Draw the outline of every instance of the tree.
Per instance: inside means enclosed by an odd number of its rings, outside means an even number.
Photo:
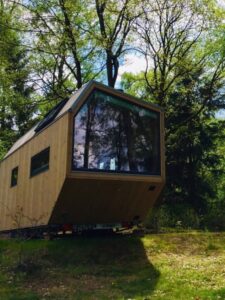
[[[96,63],[99,55],[98,48],[94,42],[89,39],[86,29],[88,23],[87,20],[92,15],[86,10],[86,6],[83,0],[75,1],[68,0],[36,1],[30,0],[28,1],[12,2],[18,7],[22,8],[24,26],[21,28],[15,28],[16,31],[23,31],[25,37],[24,42],[29,53],[34,68],[33,81],[38,92],[42,97],[44,103],[48,102],[47,109],[70,94],[75,90],[91,79],[95,78],[101,71],[101,66]]]
[[[199,214],[205,213],[207,209],[207,202],[209,198],[216,197],[216,191],[215,186],[212,182],[210,174],[214,170],[218,168],[219,162],[219,157],[216,152],[216,140],[220,134],[220,129],[214,121],[213,114],[211,108],[207,108],[203,113],[196,114],[201,106],[202,98],[204,96],[205,90],[201,81],[201,72],[194,73],[185,77],[176,85],[168,100],[169,104],[166,124],[167,128],[167,157],[168,191],[166,195],[166,203],[188,202]],[[216,92],[214,91],[213,99],[216,97]],[[204,86],[208,86],[207,80]]]
[[[1,1],[0,6],[0,29],[1,33],[0,38],[0,54],[1,58],[0,65],[0,157],[2,157],[6,151],[18,137],[25,133],[32,124],[33,122],[33,114],[36,108],[35,104],[32,103],[31,95],[33,91],[32,85],[28,83],[29,79],[30,70],[27,59],[26,50],[22,47],[19,35],[9,28],[13,27],[17,19],[16,17],[15,6],[9,6],[6,1]]]
[[[91,36],[95,38],[98,42],[99,46],[104,50],[105,54],[106,65],[108,85],[114,87],[117,79],[119,67],[119,60],[126,51],[131,47],[128,43],[129,34],[135,21],[140,14],[138,1],[128,0],[124,0],[116,2],[111,0],[110,1],[104,0],[95,0],[95,5],[98,19],[98,23],[96,23],[97,33],[91,31]]]
[[[32,0],[26,1],[18,1],[10,0],[18,6],[22,7],[25,17],[23,17],[24,27],[16,30],[23,30],[26,34],[28,43],[32,38],[32,45],[27,44],[27,48],[32,54],[32,58],[36,67],[36,72],[34,78],[36,84],[42,93],[50,99],[56,98],[61,99],[91,79],[102,76],[106,77],[110,86],[114,87],[117,79],[120,61],[126,51],[132,47],[129,44],[131,37],[129,34],[135,20],[139,14],[139,5],[137,0],[125,0],[118,2],[113,1],[91,0],[86,1],[80,0],[76,1],[68,0],[36,1]]]
[[[173,88],[173,85],[183,77],[190,73],[191,74],[193,69],[201,69],[210,59],[210,54],[204,45],[210,26],[212,26],[212,16],[214,7],[211,7],[204,2],[199,10],[199,2],[192,1],[158,0],[144,2],[142,17],[137,20],[136,25],[136,31],[141,41],[140,51],[144,56],[146,60],[146,69],[144,73],[146,83],[149,92],[155,100],[156,98],[159,105],[166,106],[166,102],[167,96]],[[212,88],[217,79],[218,75],[224,68],[224,59],[222,58],[218,63],[212,73],[212,80],[209,86]],[[209,90],[207,99],[203,98],[203,104],[208,101],[211,95]],[[204,46],[204,51],[199,50]],[[189,64],[190,60],[193,63]]]

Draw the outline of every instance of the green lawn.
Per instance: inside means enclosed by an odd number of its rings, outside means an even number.
[[[37,240],[22,242],[14,240],[0,240],[0,300],[57,299],[155,299],[175,300],[225,299],[225,233],[185,232],[187,233],[174,233],[154,235],[146,235],[142,237],[132,236],[98,237],[79,237],[72,239],[64,239],[49,241]]]

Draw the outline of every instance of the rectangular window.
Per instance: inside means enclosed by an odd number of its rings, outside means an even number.
[[[160,175],[160,114],[152,110],[103,92],[96,90],[91,94],[86,102],[74,118],[74,136],[73,153],[72,170],[83,170],[107,172],[114,172],[140,174]]]
[[[31,162],[30,175],[31,177],[36,175],[44,171],[49,169],[49,163],[50,147],[48,147],[31,158]]]
[[[16,168],[12,169],[11,176],[11,187],[13,187],[17,185],[18,179],[18,167],[14,167]]]

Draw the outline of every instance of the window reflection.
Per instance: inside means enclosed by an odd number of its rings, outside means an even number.
[[[118,98],[96,90],[82,107],[74,119],[74,134],[73,157],[73,169],[98,170],[102,171],[140,173],[153,174],[160,174],[159,132],[159,113],[150,110]]]

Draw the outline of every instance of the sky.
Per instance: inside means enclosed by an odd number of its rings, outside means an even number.
[[[216,117],[219,119],[225,119],[225,109],[221,110],[217,113],[216,112]]]
[[[128,72],[136,74],[140,73],[140,72],[145,70],[146,66],[146,63],[144,57],[136,54],[135,53],[125,55],[124,61],[122,66],[120,66],[119,71],[118,78],[118,82],[120,82],[123,73]]]
[[[224,9],[225,7],[225,0],[218,0],[217,3],[223,7]]]

